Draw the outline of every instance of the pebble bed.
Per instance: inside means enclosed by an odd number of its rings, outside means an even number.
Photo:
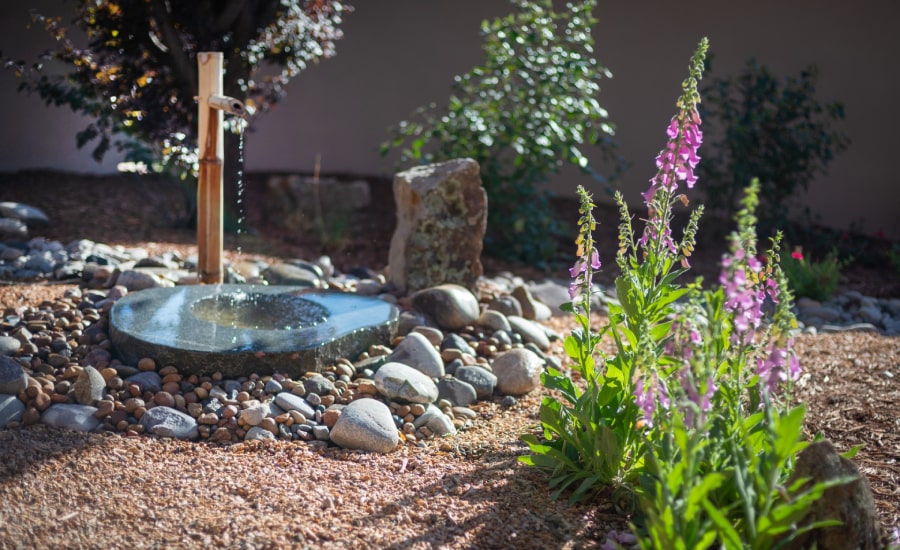
[[[303,441],[318,448],[334,445],[386,453],[402,442],[415,445],[469,428],[478,415],[473,408],[480,401],[495,399],[508,406],[539,385],[539,374],[549,364],[559,368],[561,361],[547,350],[557,335],[539,323],[559,313],[558,305],[568,300],[565,281],[526,282],[512,275],[480,280],[477,296],[461,287],[442,285],[408,297],[394,294],[382,275],[365,270],[337,274],[326,256],[312,262],[298,260],[272,264],[247,259],[229,266],[228,281],[330,288],[372,296],[394,303],[401,309],[398,336],[391,342],[371,347],[357,357],[337,358],[322,372],[292,378],[280,373],[225,379],[218,373],[185,376],[176,365],[160,365],[148,357],[131,366],[116,360],[108,336],[109,312],[117,299],[142,289],[193,283],[194,261],[171,254],[152,256],[140,248],[127,249],[84,240],[64,244],[39,238],[0,243],[0,278],[19,281],[43,280],[78,283],[60,299],[35,306],[7,307],[0,322],[0,427],[42,423],[83,431],[109,431],[228,443],[268,439]],[[796,306],[802,332],[871,331],[891,335],[900,334],[900,299],[876,299],[848,291],[825,303],[800,298]],[[608,290],[600,289],[597,308],[615,301]]]
[[[129,435],[148,433],[182,439],[222,442],[269,439],[305,441],[314,446],[336,445],[387,453],[402,440],[413,445],[469,427],[478,414],[469,406],[495,397],[508,407],[539,384],[539,374],[548,362],[560,366],[557,358],[545,353],[557,335],[534,321],[551,317],[552,309],[534,298],[521,279],[503,277],[482,281],[478,297],[460,286],[444,285],[407,297],[393,295],[381,274],[336,274],[326,256],[314,262],[299,261],[270,265],[249,260],[230,267],[229,281],[304,285],[377,296],[400,306],[399,336],[385,345],[374,345],[357,357],[337,359],[322,372],[294,378],[281,374],[224,379],[219,373],[185,376],[176,365],[160,365],[148,357],[131,366],[117,360],[108,337],[109,312],[117,299],[140,289],[192,282],[192,262],[170,254],[152,258],[143,249],[122,249],[82,240],[66,244],[33,238],[25,248],[7,243],[0,251],[4,258],[0,271],[5,278],[78,282],[62,298],[32,306],[5,308],[0,326],[0,427],[42,423],[82,431],[114,431]]]

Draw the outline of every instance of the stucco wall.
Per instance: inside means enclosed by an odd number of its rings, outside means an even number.
[[[871,234],[881,230],[891,238],[900,239],[900,193],[893,161],[900,144],[896,128],[900,120],[900,77],[895,69],[900,37],[894,28],[900,20],[900,4],[887,0],[870,0],[852,5],[844,2],[805,0],[730,3],[710,0],[677,3],[663,0],[620,2],[600,0],[596,15],[599,21],[594,33],[599,60],[613,71],[614,79],[606,82],[599,98],[617,125],[622,154],[633,165],[625,177],[625,194],[636,204],[653,170],[652,160],[665,141],[664,128],[672,113],[689,57],[701,35],[709,37],[715,57],[714,74],[735,74],[752,55],[779,74],[794,74],[811,62],[820,66],[819,89],[821,99],[841,99],[848,116],[843,126],[853,143],[814,184],[806,201],[832,226],[845,228],[855,221]],[[510,11],[507,0],[358,0],[345,25],[346,38],[338,44],[338,56],[309,69],[291,84],[288,97],[275,111],[257,121],[247,140],[246,169],[250,171],[276,170],[311,171],[316,155],[322,155],[322,171],[390,174],[393,162],[378,155],[378,144],[387,137],[386,128],[429,101],[444,102],[452,77],[481,61],[479,22]],[[9,73],[0,71],[0,115],[7,122],[0,127],[0,171],[39,168],[107,172],[115,169],[115,157],[99,166],[74,146],[74,134],[85,122],[63,109],[45,108],[39,100],[14,93],[15,81]],[[35,42],[40,33],[24,31],[29,6],[62,14],[59,0],[8,5],[0,22],[0,49],[24,57],[42,48]],[[553,182],[554,189],[570,193],[576,184],[590,182],[569,170]]]

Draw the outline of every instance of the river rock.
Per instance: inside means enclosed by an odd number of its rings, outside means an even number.
[[[475,356],[476,352],[465,338],[455,333],[448,333],[444,339],[440,342],[440,350],[443,351],[449,349],[455,349],[460,351],[463,353]]]
[[[280,262],[270,266],[262,272],[262,275],[270,285],[283,285],[313,287],[317,288],[322,286],[321,277],[312,270],[285,262]]]
[[[52,405],[45,410],[41,416],[41,422],[51,426],[85,432],[94,431],[100,425],[100,421],[95,415],[98,409],[94,406],[61,403]]]
[[[523,313],[521,305],[517,299],[509,295],[501,295],[491,300],[486,309],[499,312],[506,316],[514,315],[522,317]]]
[[[438,399],[446,399],[451,402],[454,406],[467,406],[477,401],[478,397],[475,389],[471,384],[455,378],[448,377],[440,379],[437,384],[438,392]]]
[[[56,264],[52,253],[48,252],[35,252],[30,255],[24,264],[24,268],[38,273],[45,274],[52,272]]]
[[[514,288],[511,295],[519,302],[522,310],[522,317],[531,320],[545,320],[551,318],[551,310],[547,305],[540,302],[534,298],[530,290],[526,286],[520,285]]]
[[[900,335],[900,317],[892,317],[887,315],[882,318],[882,323],[885,329],[885,334],[889,336],[895,336]]]
[[[5,356],[11,356],[15,354],[21,347],[21,343],[15,338],[8,336],[0,336],[0,355]]]
[[[25,404],[14,395],[0,394],[0,429],[6,426],[11,422],[21,422],[25,409]]]
[[[381,366],[375,374],[373,381],[379,392],[389,399],[413,403],[419,403],[426,404],[434,402],[438,397],[438,391],[437,387],[430,377],[410,366],[401,363],[389,362]]]
[[[264,392],[267,394],[275,394],[281,392],[283,388],[282,384],[276,380],[272,379],[266,382],[264,386]]]
[[[568,294],[568,283],[562,283],[558,281],[548,279],[542,281],[529,283],[528,289],[533,297],[540,303],[547,305],[550,309],[552,316],[564,316],[569,314],[562,311],[561,306],[572,301]]]
[[[78,376],[73,386],[74,391],[74,395],[78,403],[82,405],[93,405],[98,401],[103,398],[103,393],[106,386],[106,381],[97,369],[91,366],[86,366]]]
[[[352,449],[357,449],[380,453],[387,453],[396,448],[399,443],[399,435],[388,407],[377,399],[363,398],[352,401],[344,407],[333,428],[330,432],[330,440],[343,448]]]
[[[513,315],[506,317],[513,331],[521,336],[524,342],[531,342],[538,346],[543,351],[549,350],[550,345],[550,341],[543,327],[540,325],[523,317]]]
[[[421,333],[433,346],[440,346],[444,336],[443,332],[438,328],[426,326],[416,326],[411,332]]]
[[[856,313],[856,317],[863,322],[870,323],[874,325],[881,323],[883,316],[884,316],[880,308],[876,305],[869,305],[860,308]]]
[[[20,239],[27,238],[28,234],[28,229],[25,223],[24,223],[19,220],[8,218],[0,218],[0,238],[9,238]]]
[[[25,251],[15,246],[9,246],[3,243],[0,243],[0,261],[5,262],[13,262],[24,255]],[[0,234],[2,234],[1,230]]]
[[[126,270],[121,272],[116,280],[116,285],[124,286],[129,291],[135,291],[144,290],[150,288],[156,288],[164,285],[163,281],[156,275],[150,271],[135,269],[133,270]]]
[[[321,396],[330,394],[335,388],[333,382],[321,375],[316,374],[304,380],[303,383],[306,395],[314,394]]]
[[[429,420],[426,426],[435,436],[442,436],[455,435],[457,431],[452,419],[447,415],[442,412],[442,413]]]
[[[499,311],[487,309],[481,313],[476,325],[495,331],[511,331],[511,327],[505,315]]]
[[[276,439],[275,435],[271,432],[257,425],[255,425],[250,428],[247,431],[244,438],[245,441],[258,440],[274,440]]]
[[[497,356],[492,365],[493,372],[497,379],[497,390],[504,395],[522,395],[529,392],[539,385],[544,362],[538,355],[528,349],[518,348],[503,353]]]
[[[437,329],[437,325],[431,317],[419,311],[410,310],[401,312],[398,318],[397,336],[404,336],[411,332],[416,328],[421,327],[431,327]]]
[[[140,423],[147,432],[163,437],[169,437],[178,439],[189,440],[197,439],[199,434],[197,421],[189,415],[169,407],[158,406],[147,410],[140,419]]]
[[[99,370],[108,366],[111,360],[111,354],[108,350],[98,347],[96,347],[86,354],[81,361],[81,364],[95,367]],[[89,330],[94,327],[89,327]]]
[[[794,471],[786,486],[800,479],[811,478],[805,486],[842,477],[852,477],[854,481],[829,488],[812,505],[808,514],[802,521],[800,526],[819,521],[834,519],[841,521],[842,525],[817,529],[807,532],[787,544],[787,549],[816,548],[823,550],[837,550],[853,548],[864,550],[880,550],[883,546],[884,532],[879,520],[869,482],[852,461],[839,455],[830,441],[821,441],[811,444],[799,453]]]
[[[22,366],[13,359],[4,355],[0,355],[0,394],[7,394],[14,395],[25,389],[27,385],[27,376]]]
[[[49,225],[50,221],[47,215],[39,208],[25,204],[15,202],[5,201],[0,203],[0,217],[15,219],[20,221],[30,227],[45,226]]]
[[[307,418],[315,418],[315,411],[306,400],[302,397],[289,392],[281,392],[275,396],[275,403],[280,407],[286,411],[297,411]]]
[[[470,291],[460,285],[452,284],[443,284],[416,292],[412,297],[413,307],[433,319],[440,328],[447,330],[457,330],[476,323],[480,315],[478,300]]]
[[[162,380],[158,373],[151,371],[143,371],[127,377],[124,381],[128,384],[136,384],[142,392],[157,392],[161,390]]]
[[[405,364],[432,378],[440,378],[445,374],[443,361],[434,346],[423,333],[411,332],[405,337],[389,356],[387,361]]]
[[[240,413],[240,419],[249,426],[257,426],[270,414],[270,408],[268,403],[259,403],[244,409]]]
[[[822,333],[860,332],[865,332],[878,333],[879,331],[878,327],[869,323],[851,323],[847,324],[837,325],[825,324],[821,325],[820,329]]]
[[[413,423],[416,428],[427,427],[434,435],[439,436],[455,434],[456,430],[451,419],[436,406],[432,404],[427,407],[425,411],[415,419]]]
[[[900,298],[889,298],[883,300],[883,305],[887,310],[890,315],[896,318],[900,318]]]
[[[798,316],[803,321],[808,322],[817,319],[823,322],[830,322],[839,321],[841,314],[839,310],[831,307],[820,305],[810,305],[800,309]]]
[[[494,374],[479,366],[461,366],[456,369],[454,373],[454,377],[469,384],[475,389],[478,400],[487,400],[491,398],[494,389],[497,383],[497,378]]]
[[[479,164],[471,159],[455,159],[442,163],[416,167],[396,175],[393,186],[397,215],[397,225],[391,241],[389,254],[390,280],[401,291],[415,291],[446,283],[453,283],[474,290],[476,282],[484,271],[480,260],[487,218],[487,194],[482,186]]]

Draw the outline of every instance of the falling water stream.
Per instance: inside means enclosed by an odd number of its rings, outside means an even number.
[[[242,119],[237,121],[239,133],[237,169],[237,216],[236,239],[236,255],[235,266],[241,259],[242,252],[241,237],[245,230],[246,214],[245,207],[243,203],[245,190],[243,181],[244,171],[244,140],[246,121]]]

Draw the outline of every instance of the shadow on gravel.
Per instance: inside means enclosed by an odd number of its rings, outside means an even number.
[[[82,450],[106,445],[108,437],[100,434],[86,433],[60,429],[40,424],[20,429],[0,429],[0,483],[17,476],[27,475],[30,470],[41,464],[52,461],[60,461],[62,468],[72,467],[77,469],[77,458]]]
[[[395,550],[413,547],[435,547],[520,548],[557,548],[565,545],[581,548],[597,547],[605,542],[607,531],[626,527],[624,517],[603,511],[608,508],[607,502],[568,504],[565,496],[557,501],[552,499],[547,479],[541,472],[518,462],[516,458],[526,450],[524,444],[515,441],[500,448],[466,448],[461,444],[447,454],[459,461],[477,461],[481,466],[470,474],[454,473],[455,467],[439,479],[417,490],[398,496],[396,501],[382,507],[363,521],[362,525],[392,517],[402,518],[403,514],[418,509],[422,500],[438,499],[447,503],[443,513],[430,513],[424,517],[414,518],[420,534],[384,547]],[[471,507],[479,511],[473,516]]]

